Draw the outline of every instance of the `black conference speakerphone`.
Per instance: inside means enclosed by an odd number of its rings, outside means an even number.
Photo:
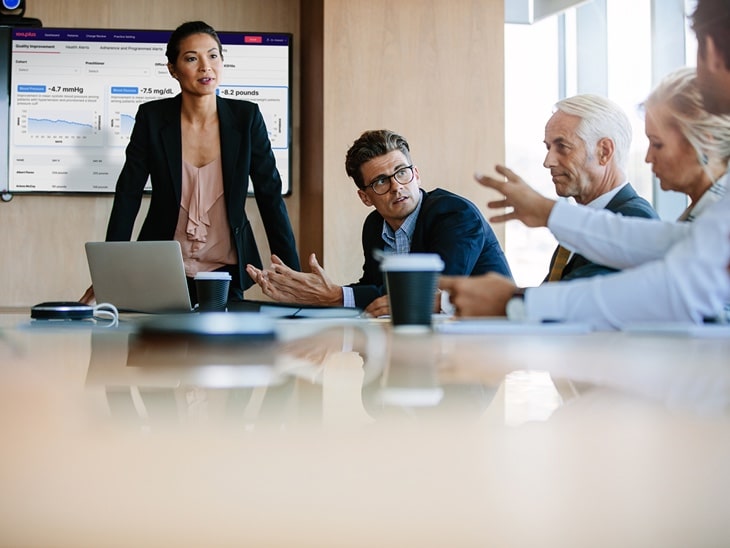
[[[93,318],[94,313],[94,307],[79,302],[69,301],[51,301],[37,304],[31,307],[31,318],[38,320],[81,320]]]

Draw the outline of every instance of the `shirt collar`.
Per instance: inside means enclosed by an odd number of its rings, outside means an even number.
[[[416,222],[422,205],[424,193],[423,189],[419,189],[419,200],[417,205],[413,212],[407,216],[397,231],[393,230],[388,223],[384,220],[381,234],[384,241],[388,242],[395,240],[395,233],[399,231],[405,234],[409,243],[411,242],[415,229]]]
[[[608,204],[618,193],[622,188],[628,184],[628,181],[625,182],[595,199],[587,204],[586,203],[587,207],[594,209],[600,210],[605,208]]]

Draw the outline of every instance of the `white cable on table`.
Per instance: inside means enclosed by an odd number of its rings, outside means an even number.
[[[119,318],[119,313],[117,309],[113,304],[109,303],[100,303],[95,306],[93,312],[94,318],[99,318],[111,320],[109,324],[103,327],[114,327],[118,326]]]

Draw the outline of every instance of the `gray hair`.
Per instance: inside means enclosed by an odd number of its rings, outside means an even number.
[[[628,117],[621,107],[604,97],[592,94],[582,94],[564,99],[555,104],[556,110],[579,117],[581,121],[576,130],[577,135],[585,144],[589,152],[602,138],[607,138],[614,142],[615,149],[614,159],[617,165],[622,170],[626,170],[632,139],[632,127]]]

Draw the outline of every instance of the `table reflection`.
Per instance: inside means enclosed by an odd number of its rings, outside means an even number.
[[[91,351],[86,380],[88,389],[102,388],[108,412],[114,417],[133,420],[148,428],[160,423],[186,423],[224,419],[250,430],[263,425],[285,427],[314,418],[326,424],[362,423],[373,421],[364,410],[360,394],[363,387],[376,382],[382,372],[387,354],[387,338],[382,326],[322,326],[314,332],[282,329],[277,340],[244,340],[228,337],[187,337],[151,335],[137,332],[95,331],[91,333]]]
[[[238,340],[234,338],[163,336],[130,331],[96,330],[91,332],[91,350],[85,385],[91,390],[102,390],[106,410],[112,417],[124,419],[147,428],[164,423],[193,424],[208,420],[226,420],[249,430],[262,427],[286,428],[296,424],[311,422],[329,427],[363,426],[384,419],[426,420],[440,418],[479,419],[494,400],[503,378],[486,380],[477,376],[470,380],[451,377],[449,365],[450,347],[432,335],[398,334],[378,324],[311,324],[303,331],[300,324],[290,325],[283,323],[275,340]]]
[[[307,423],[340,427],[363,425],[389,419],[429,420],[437,418],[490,421],[514,427],[530,422],[552,420],[556,413],[565,413],[599,391],[605,399],[621,395],[640,398],[675,411],[726,417],[730,408],[730,369],[727,360],[730,341],[719,338],[641,336],[613,333],[557,337],[523,336],[409,335],[392,332],[385,323],[362,321],[278,321],[276,338],[264,341],[185,337],[159,338],[139,332],[132,321],[119,330],[79,326],[35,325],[26,321],[3,331],[0,347],[4,363],[32,363],[29,369],[48,379],[74,383],[80,377],[101,414],[129,418],[147,426],[163,421],[179,423],[223,419],[248,429],[265,425],[283,427]]]

